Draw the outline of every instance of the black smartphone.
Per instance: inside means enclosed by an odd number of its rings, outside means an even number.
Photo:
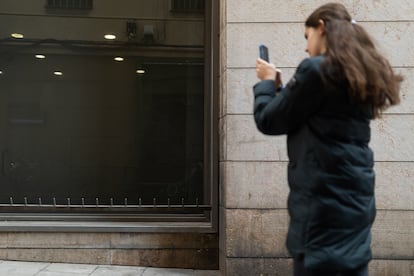
[[[268,47],[262,44],[263,45],[259,45],[259,57],[267,62],[269,62],[269,54]]]

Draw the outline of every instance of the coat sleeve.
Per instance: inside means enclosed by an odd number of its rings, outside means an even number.
[[[292,78],[286,86],[280,93],[276,94],[274,82],[270,80],[265,80],[258,83],[254,86],[254,116],[257,128],[264,134],[273,135],[286,134],[292,131],[302,124],[313,114],[317,111],[323,100],[323,91],[322,82],[320,74],[320,62],[308,58],[301,62]]]

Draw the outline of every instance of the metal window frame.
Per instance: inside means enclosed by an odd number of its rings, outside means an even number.
[[[0,232],[12,231],[17,232],[27,231],[50,232],[190,232],[217,233],[218,229],[218,155],[218,133],[219,99],[218,95],[219,87],[218,79],[219,69],[219,45],[218,32],[219,0],[205,1],[205,63],[204,124],[204,188],[208,203],[203,205],[196,204],[190,205],[135,205],[123,206],[101,205],[93,206],[71,205],[58,205],[14,204],[0,204]]]
[[[55,10],[92,10],[93,8],[93,0],[47,0],[45,6],[46,9]]]
[[[171,13],[180,14],[202,14],[205,9],[204,10],[196,7],[191,7],[191,1],[192,1],[196,4],[203,4],[202,2],[204,2],[204,8],[206,7],[206,1],[204,0],[170,0],[170,4],[171,8],[170,9]],[[194,5],[197,6],[199,6],[198,5]],[[185,5],[187,4],[188,6]]]

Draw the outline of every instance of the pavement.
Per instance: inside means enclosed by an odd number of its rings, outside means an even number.
[[[181,269],[160,268],[128,266],[100,265],[80,264],[55,263],[39,262],[8,261],[4,260],[0,260],[0,275],[3,276],[87,276],[160,276],[164,275],[177,276],[221,276],[220,272],[217,270],[203,270]]]

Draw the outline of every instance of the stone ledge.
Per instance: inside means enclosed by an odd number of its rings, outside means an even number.
[[[38,233],[34,232],[28,233],[21,232],[13,233],[2,232],[0,236],[0,259],[9,260],[51,262],[81,263],[88,264],[131,265],[163,267],[171,267],[201,269],[218,269],[218,254],[219,249],[218,234],[188,233]]]
[[[227,257],[242,258],[257,258],[261,257],[274,258],[285,258],[289,256],[285,244],[289,217],[286,209],[261,210],[259,209],[225,209],[226,227],[222,229],[221,235],[226,235],[220,238],[225,240],[225,248],[220,248]],[[375,258],[386,259],[414,259],[414,221],[414,211],[397,211],[379,210],[372,231],[373,235],[372,242],[372,250]]]
[[[119,265],[142,266],[161,267],[166,268],[170,267],[179,268],[204,269],[218,269],[218,249],[180,249],[158,250],[154,249],[142,250],[117,250],[95,249],[38,249],[15,249],[1,250],[4,252],[0,256],[1,259],[6,260],[31,261],[40,262],[58,262],[84,264],[96,264]]]
[[[225,275],[249,275],[272,276],[280,276],[293,275],[293,263],[292,259],[288,258],[227,258],[223,267],[225,270]],[[369,275],[378,276],[414,275],[414,260],[381,260],[373,259],[369,265]]]

